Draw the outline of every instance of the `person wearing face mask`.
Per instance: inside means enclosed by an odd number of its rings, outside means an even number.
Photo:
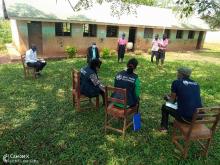
[[[41,75],[40,72],[46,65],[46,64],[45,60],[41,59],[38,59],[37,56],[37,49],[36,45],[32,44],[30,49],[26,51],[25,60],[25,64],[26,62],[27,66],[31,67],[36,68],[36,73],[37,75]]]
[[[91,60],[88,66],[81,68],[80,73],[80,92],[84,95],[90,98],[95,97],[99,95],[101,95],[103,100],[103,106],[105,103],[105,94],[104,96],[105,87],[101,82],[99,79],[98,74],[97,74],[101,66],[101,62],[102,63],[99,59],[94,59],[92,60]]]
[[[99,51],[97,47],[95,42],[93,42],[91,46],[88,48],[87,53],[87,61],[88,65],[93,59],[99,59],[100,58],[99,53]]]
[[[190,123],[192,119],[193,114],[196,110],[197,108],[201,108],[202,106],[201,98],[200,93],[200,89],[199,84],[191,79],[190,78],[191,73],[191,69],[186,67],[182,67],[177,70],[177,80],[172,81],[171,90],[171,95],[167,95],[163,98],[168,102],[162,106],[161,110],[162,116],[161,123],[161,127],[160,131],[165,132],[167,132],[168,128],[168,121],[169,115],[173,116],[178,121],[186,123]],[[177,106],[170,106],[175,101],[177,102]]]
[[[121,62],[123,62],[124,56],[126,50],[127,40],[125,38],[125,33],[123,33],[121,38],[118,39],[118,44],[117,48],[118,52],[118,63],[121,59]]]
[[[168,44],[168,39],[166,34],[163,34],[163,38],[159,44],[158,56],[157,54],[156,59],[156,64],[158,65],[159,64],[159,60],[161,60],[161,66],[163,66],[165,58],[165,54]]]
[[[155,37],[152,42],[151,57],[151,61],[153,64],[153,59],[155,55],[157,57],[158,56],[159,44],[160,40],[159,39],[159,35],[157,34],[156,33]]]

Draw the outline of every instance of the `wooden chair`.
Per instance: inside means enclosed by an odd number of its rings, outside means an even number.
[[[185,124],[180,122],[176,120],[174,122],[174,128],[172,137],[172,141],[181,152],[184,158],[186,158],[187,157],[190,141],[198,141],[201,146],[202,147],[204,156],[208,156],[208,149],[212,138],[215,132],[218,123],[220,119],[220,107],[214,107],[212,108],[198,108],[196,113],[194,113],[193,118],[191,124]],[[184,145],[183,146],[179,144],[180,139],[184,141]],[[176,135],[178,129],[181,135],[179,136]],[[201,140],[206,140],[205,144],[200,141]]]
[[[135,113],[137,113],[137,106],[131,108],[127,108],[127,93],[126,89],[117,88],[113,87],[106,87],[105,90],[105,102],[106,100],[105,107],[105,124],[104,129],[105,127],[105,134],[107,130],[108,129],[122,133],[124,139],[126,130],[133,124],[133,122],[132,118]],[[111,126],[111,121],[114,119],[118,119],[118,120],[122,119],[123,121],[123,127],[121,128],[115,128]],[[114,93],[117,93],[121,95],[123,99],[117,99],[112,97],[113,92]],[[117,107],[113,104],[116,103],[120,103],[124,105],[124,107],[122,108]],[[131,117],[130,121],[129,122],[129,117]]]
[[[36,68],[27,66],[27,64],[25,62],[25,55],[21,55],[21,60],[23,67],[24,71],[24,75],[25,79],[29,76],[32,75],[32,76],[35,80],[36,76]]]
[[[81,94],[80,91],[80,72],[78,70],[74,69],[73,68],[72,75],[72,90],[73,104],[76,108],[76,111],[81,111],[81,102],[85,102],[87,101],[91,104],[93,105],[91,98],[86,97],[86,96]],[[96,97],[95,108],[97,111],[99,108],[99,96]],[[84,108],[84,109],[88,109],[93,107],[95,106],[90,107],[91,106],[87,107],[89,106],[85,107]]]

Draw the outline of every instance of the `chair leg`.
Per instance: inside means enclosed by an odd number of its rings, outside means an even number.
[[[174,142],[176,139],[175,140],[176,136],[176,127],[173,127],[172,142],[174,143]]]
[[[105,117],[105,135],[107,131],[107,126],[108,118],[108,114],[106,112]]]
[[[76,105],[76,109],[79,113],[80,111],[80,102],[79,98],[77,98]]]
[[[125,138],[125,134],[127,121],[127,117],[124,117],[123,132],[123,140]]]
[[[96,99],[96,110],[100,109],[99,108],[99,96],[97,96]]]
[[[206,145],[205,144],[204,156],[206,156],[206,158],[208,154],[208,150],[211,142],[211,137],[209,140],[208,138]]]
[[[185,142],[184,150],[183,151],[183,156],[185,160],[188,154],[189,146],[190,142],[188,138]]]

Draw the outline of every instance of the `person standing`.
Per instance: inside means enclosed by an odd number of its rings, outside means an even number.
[[[95,42],[93,42],[91,46],[88,48],[87,53],[87,63],[89,64],[92,60],[97,59],[99,59],[100,58],[99,51],[97,47]]]
[[[128,107],[133,107],[137,105],[138,108],[140,97],[140,81],[137,74],[134,73],[135,70],[138,64],[138,61],[134,58],[133,58],[129,60],[127,64],[127,70],[124,70],[118,73],[117,74],[115,77],[114,87],[126,89],[127,91],[127,103]],[[120,98],[120,94],[116,92],[113,97],[118,98]],[[115,105],[122,108],[125,105],[123,105],[119,103],[115,103]]]
[[[119,63],[121,59],[121,62],[123,62],[124,56],[126,50],[127,40],[125,38],[125,33],[123,33],[121,38],[118,39],[118,48],[117,46],[118,54],[118,61]]]
[[[101,61],[98,59],[93,59],[89,64],[88,66],[81,68],[80,73],[80,92],[84,95],[90,98],[95,97],[99,95],[101,95],[103,100],[103,106],[105,103],[105,94],[104,96],[105,87],[101,82],[98,77],[97,71],[98,72],[101,66]]]
[[[157,57],[158,56],[159,44],[160,42],[158,33],[157,35],[156,33],[155,37],[152,42],[151,57],[151,61],[153,64],[153,60],[154,56]]]
[[[159,60],[161,60],[161,66],[163,66],[165,58],[165,54],[168,44],[168,39],[166,34],[163,34],[163,38],[160,42],[159,45],[158,56],[156,58],[156,64],[158,65],[159,64]]]
[[[168,121],[169,115],[173,116],[175,119],[181,122],[190,123],[192,119],[194,112],[196,112],[197,108],[201,108],[202,106],[201,98],[200,93],[200,89],[199,84],[191,79],[190,78],[191,73],[191,69],[190,69],[186,67],[182,67],[177,70],[177,80],[172,81],[171,90],[171,94],[166,96],[165,95],[165,100],[169,102],[170,103],[177,101],[177,106],[175,109],[173,106],[169,106],[166,104],[163,105],[161,109],[162,116],[161,121],[161,127],[160,131],[165,132],[167,132],[168,128]]]
[[[40,76],[41,75],[40,72],[46,65],[46,64],[45,60],[41,59],[38,59],[37,56],[37,49],[36,45],[32,44],[30,49],[26,51],[25,58],[25,64],[26,62],[27,66],[32,67],[36,69],[36,74]]]

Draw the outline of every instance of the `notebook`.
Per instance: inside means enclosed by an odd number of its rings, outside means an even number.
[[[138,131],[141,127],[141,117],[140,113],[136,113],[133,117],[133,127],[134,131]]]

